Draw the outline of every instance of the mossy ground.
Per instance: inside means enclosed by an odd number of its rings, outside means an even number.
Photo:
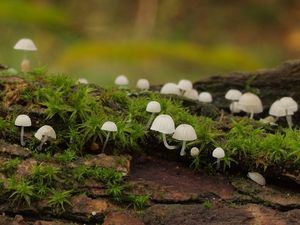
[[[91,154],[100,154],[107,134],[101,130],[102,124],[108,120],[113,121],[117,124],[118,132],[114,133],[104,153],[113,155],[128,154],[133,156],[144,153],[161,152],[166,155],[179,155],[179,149],[169,153],[163,146],[161,138],[158,133],[146,129],[146,124],[151,115],[145,111],[147,103],[152,100],[160,101],[162,109],[161,113],[171,115],[177,125],[184,123],[191,124],[195,129],[199,139],[188,143],[187,155],[181,159],[188,162],[193,169],[215,172],[215,161],[211,156],[213,148],[221,146],[225,151],[226,156],[221,160],[222,172],[227,173],[245,173],[251,170],[258,171],[273,177],[287,173],[297,176],[300,163],[300,131],[266,125],[257,121],[228,115],[223,121],[203,116],[196,112],[186,107],[183,99],[172,96],[163,96],[156,92],[140,92],[130,89],[105,89],[92,84],[86,85],[78,84],[66,75],[46,75],[45,70],[37,69],[27,74],[20,74],[16,77],[3,72],[0,86],[2,91],[1,100],[0,137],[7,142],[19,144],[19,131],[14,125],[14,120],[18,114],[27,114],[32,118],[33,126],[26,130],[26,145],[32,153],[37,163],[32,169],[28,176],[19,178],[15,172],[20,160],[16,158],[8,160],[2,167],[2,171],[9,180],[9,185],[2,189],[14,205],[25,204],[31,205],[32,201],[47,198],[49,204],[54,210],[61,211],[70,205],[69,198],[78,191],[76,184],[90,178],[103,183],[106,187],[108,195],[117,203],[130,205],[137,209],[143,208],[147,203],[149,196],[140,196],[132,194],[122,174],[113,170],[96,167],[80,166],[72,169],[68,165],[78,159],[83,158]],[[48,143],[41,152],[37,150],[38,142],[33,136],[34,132],[41,126],[46,124],[53,126],[57,134],[57,139]],[[194,158],[190,156],[189,151],[194,145],[200,149],[199,157]],[[180,145],[180,142],[172,141],[172,144]],[[120,160],[120,164],[125,163]]]

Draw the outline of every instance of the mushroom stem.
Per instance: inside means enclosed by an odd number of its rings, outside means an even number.
[[[25,146],[24,135],[24,126],[21,126],[20,140],[21,146]]]
[[[252,110],[250,114],[250,119],[253,119],[254,113]]]
[[[152,122],[155,117],[155,113],[151,113],[153,114],[151,115],[146,126],[147,131],[148,130]]]
[[[185,151],[186,145],[186,141],[183,141],[182,148],[181,149],[180,156],[184,156],[186,154]]]
[[[292,115],[286,115],[286,119],[288,124],[288,127],[291,129],[293,125],[292,119]]]
[[[172,150],[177,148],[177,146],[170,146],[167,142],[166,138],[166,134],[163,133],[162,135],[163,139],[164,145],[167,149]]]
[[[40,145],[36,148],[39,150],[42,150],[42,148],[45,142],[46,143],[48,139],[48,136],[43,135],[41,141]]]
[[[218,158],[217,161],[217,170],[221,169],[220,168],[220,158]]]
[[[108,132],[105,142],[102,149],[102,153],[104,153],[104,151],[107,145],[110,135],[111,132]]]

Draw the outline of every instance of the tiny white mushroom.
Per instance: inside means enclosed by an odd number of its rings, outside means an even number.
[[[195,130],[191,125],[187,124],[181,124],[176,128],[174,133],[172,137],[173,138],[177,140],[183,141],[182,147],[180,153],[181,156],[183,156],[187,153],[185,153],[186,143],[188,141],[192,141],[197,139],[197,136]]]
[[[209,92],[201,92],[199,95],[198,99],[200,102],[207,103],[211,103],[213,101],[212,96]]]
[[[229,105],[231,106],[229,106],[231,113],[238,113],[242,110],[240,110],[238,102],[234,101]]]
[[[231,101],[238,101],[239,99],[242,95],[242,94],[239,90],[233,89],[231,89],[227,91],[225,95],[225,98]]]
[[[194,147],[192,148],[190,153],[192,157],[194,157],[198,156],[200,152],[198,148],[196,147]]]
[[[166,134],[173,134],[175,130],[175,124],[171,116],[164,114],[160,114],[162,115],[158,115],[154,120],[150,128],[150,130],[158,131],[158,132],[162,133],[163,140],[165,147],[171,150],[174,149],[176,149],[176,146],[170,146],[167,142],[166,138]]]
[[[36,51],[37,49],[37,48],[31,39],[26,38],[22,38],[24,39],[21,39],[15,44],[14,49],[18,50],[27,51]],[[30,69],[30,61],[24,57],[22,62],[21,65],[21,71],[24,72],[28,72]]]
[[[229,106],[231,113],[238,113],[240,112],[240,108],[239,110],[237,102],[242,95],[242,94],[239,90],[233,89],[231,89],[227,91],[225,95],[225,99],[230,100],[231,102],[230,106]]]
[[[220,159],[225,157],[225,154],[224,150],[220,147],[218,147],[214,149],[212,155],[213,157],[217,159],[217,170],[219,170],[220,166]]]
[[[252,180],[258,184],[264,186],[265,186],[266,182],[265,178],[259,173],[255,172],[248,172],[247,176]]]
[[[111,132],[117,132],[117,127],[115,123],[110,121],[107,121],[102,125],[101,130],[107,131],[108,133],[104,144],[102,149],[102,153],[104,153],[104,151],[108,142]]]
[[[20,139],[21,146],[25,146],[24,135],[24,127],[30,127],[32,125],[30,117],[27,115],[22,114],[18,116],[17,117],[15,121],[15,125],[18,126],[22,127],[21,128]]]
[[[49,138],[52,139],[56,139],[56,135],[55,131],[52,127],[48,125],[43,125],[45,126],[40,127],[37,131],[34,136],[39,140],[41,141],[40,145],[36,148],[41,151],[43,144],[47,142]]]
[[[289,97],[284,97],[280,99],[281,104],[285,110],[285,114],[286,118],[289,128],[292,128],[293,124],[292,120],[292,116],[297,110],[298,112],[298,105],[296,101],[293,98]]]
[[[141,90],[144,91],[148,90],[150,88],[150,84],[148,80],[146,79],[139,79],[137,82],[136,87]]]
[[[87,79],[83,78],[79,78],[77,81],[78,84],[88,84],[89,83]]]
[[[129,83],[128,78],[124,75],[118,75],[120,76],[116,77],[115,82],[115,84],[121,88],[127,86]]]
[[[238,106],[241,110],[245,112],[250,113],[250,118],[252,119],[254,114],[261,113],[263,110],[263,106],[261,101],[259,97],[253,93],[247,92],[241,96],[238,102]]]
[[[172,94],[180,96],[181,94],[180,90],[177,85],[178,84],[172,83],[167,83],[163,85],[160,91],[161,94]]]
[[[191,89],[186,91],[185,91],[183,95],[184,97],[192,100],[198,100],[198,94],[197,90],[193,89]]]
[[[193,87],[193,85],[191,81],[189,80],[183,79],[179,81],[177,86],[178,86],[179,89],[183,91],[181,92],[185,92],[192,89]]]
[[[96,214],[96,211],[92,211],[91,215],[92,213],[92,216],[96,216],[97,212]]]
[[[160,112],[161,110],[161,106],[159,102],[155,101],[151,101],[147,104],[146,111],[152,113],[151,117],[150,117],[148,122],[146,126],[147,130],[149,128],[155,116],[155,114]]]

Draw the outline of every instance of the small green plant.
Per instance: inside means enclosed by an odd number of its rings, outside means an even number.
[[[90,169],[89,167],[84,165],[80,165],[79,167],[74,168],[72,172],[73,174],[74,179],[80,182],[87,178],[88,177],[90,173]]]
[[[109,183],[106,185],[107,189],[107,194],[111,196],[113,200],[117,202],[121,202],[123,199],[123,194],[125,187],[123,185],[116,183]]]
[[[136,211],[137,210],[141,210],[145,208],[148,204],[150,199],[150,195],[138,195],[130,194],[128,197],[128,199],[130,203]]]
[[[39,164],[34,167],[33,166],[32,173],[31,173],[33,181],[38,183],[43,184],[47,186],[51,186],[56,179],[57,181],[57,176],[59,172],[59,169],[55,167],[47,165],[45,167],[43,164]]]
[[[50,207],[53,207],[53,211],[56,213],[64,212],[66,206],[72,206],[71,201],[70,203],[69,199],[71,196],[72,191],[70,190],[66,191],[52,190],[52,194],[49,198],[49,199],[48,203]]]
[[[55,157],[59,163],[60,162],[62,164],[70,163],[71,162],[75,160],[76,158],[76,152],[72,150],[69,149],[65,151],[61,154],[57,154]]]
[[[18,181],[15,180],[13,185],[11,182],[10,190],[13,191],[9,198],[13,199],[12,200],[12,204],[16,204],[18,206],[25,203],[29,206],[31,205],[31,200],[35,197],[34,190],[34,186],[32,185],[28,182],[23,180],[19,181]]]
[[[207,200],[203,202],[202,205],[203,207],[207,209],[211,209],[213,207],[213,203],[208,200]]]
[[[193,157],[192,162],[190,165],[190,169],[191,168],[196,171],[200,171],[201,166],[201,162],[199,154],[198,156]]]
[[[2,165],[2,169],[6,174],[11,175],[14,173],[17,168],[17,167],[20,163],[20,159],[18,158],[14,158],[16,159],[12,159],[7,161]]]
[[[94,168],[90,170],[90,175],[95,178],[100,180],[101,181],[105,183],[109,183],[113,184],[120,183],[123,181],[123,175],[122,173],[110,168],[106,168],[94,167]]]

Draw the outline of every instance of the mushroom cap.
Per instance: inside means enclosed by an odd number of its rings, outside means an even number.
[[[266,180],[265,179],[260,173],[254,172],[248,172],[247,176],[252,180],[258,184],[262,185],[263,187],[266,183]]]
[[[161,94],[172,94],[180,96],[181,95],[180,90],[176,84],[174,83],[167,83],[163,85],[160,91]]]
[[[214,149],[212,155],[214,158],[220,159],[225,157],[225,153],[223,149],[220,147],[218,147]]]
[[[175,129],[175,124],[171,116],[164,114],[160,114],[162,115],[158,115],[154,120],[151,126],[150,130],[152,130],[160,132],[164,134],[170,134],[174,133]]]
[[[117,131],[117,127],[115,123],[111,121],[107,121],[102,125],[101,130],[102,130],[110,132],[115,132]]]
[[[21,39],[15,44],[14,49],[19,50],[32,51],[36,51],[37,49],[37,48],[32,40],[27,38],[22,38],[24,39]]]
[[[240,110],[238,102],[235,102],[235,101],[231,103],[229,107],[231,112],[234,113],[238,113],[242,110]]]
[[[179,89],[186,91],[191,90],[193,87],[193,85],[191,81],[189,80],[183,79],[179,81],[177,86],[178,86]]]
[[[245,112],[250,113],[260,113],[263,111],[263,107],[262,103],[260,99],[257,95],[256,95],[252,93],[248,92],[244,94],[240,97],[240,98],[238,102],[239,106],[240,109]]]
[[[148,90],[150,88],[150,84],[148,80],[146,79],[139,79],[137,82],[136,87],[139,89],[144,90]]]
[[[198,100],[201,102],[208,103],[212,102],[212,95],[208,92],[201,92],[199,95]]]
[[[286,111],[281,101],[280,100],[276,100],[271,106],[269,110],[269,114],[276,117],[281,117],[286,116]]]
[[[196,147],[194,147],[192,148],[190,153],[192,157],[198,156],[200,152],[198,148]]]
[[[120,75],[118,76],[117,76],[114,82],[116,85],[121,86],[128,85],[129,83],[128,78],[124,75]]]
[[[298,111],[298,105],[297,103],[293,98],[289,97],[282,97],[280,100],[281,103],[283,107],[286,111],[288,115],[292,115],[290,114],[293,113],[297,111]]]
[[[186,91],[185,91],[183,95],[185,97],[192,100],[198,100],[198,94],[197,90],[193,89],[191,89]]]
[[[48,125],[43,125],[45,126],[40,127],[37,131],[34,136],[39,140],[42,140],[42,137],[45,136],[49,137],[53,139],[56,139],[56,135],[55,131],[52,127]]]
[[[28,115],[20,114],[22,115],[18,115],[15,121],[15,125],[17,126],[30,127],[32,125],[30,117]]]
[[[197,136],[195,130],[191,125],[187,124],[180,124],[175,130],[175,131],[172,137],[173,138],[177,140],[184,141],[192,141],[197,139]]]
[[[151,101],[147,104],[146,111],[148,112],[155,113],[159,113],[161,110],[161,106],[159,102],[155,101]]]
[[[231,89],[227,91],[225,95],[225,97],[226,99],[234,101],[235,100],[239,100],[239,99],[242,95],[242,94],[239,90],[235,89]]]
[[[79,78],[77,81],[78,84],[88,84],[88,80],[84,78]]]

